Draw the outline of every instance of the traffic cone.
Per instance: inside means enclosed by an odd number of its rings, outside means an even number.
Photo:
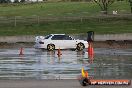
[[[57,56],[58,55],[59,58],[62,54],[60,48],[58,50]]]
[[[94,50],[91,42],[89,42],[88,50],[88,54],[89,62],[90,63],[92,64],[94,59]]]
[[[94,54],[94,50],[92,46],[92,43],[89,43],[88,50],[88,54],[89,56]]]
[[[90,49],[90,55],[93,55],[94,54],[94,50],[92,46]]]
[[[19,55],[24,55],[23,52],[23,48],[21,46]]]

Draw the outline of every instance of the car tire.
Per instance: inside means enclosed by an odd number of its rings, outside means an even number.
[[[78,43],[76,49],[76,50],[81,51],[85,48],[84,44],[82,43]]]
[[[55,45],[53,44],[48,44],[47,46],[47,50],[50,51],[56,50],[55,49]]]

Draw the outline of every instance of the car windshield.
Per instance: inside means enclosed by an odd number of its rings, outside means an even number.
[[[44,38],[47,39],[53,35],[48,35]]]

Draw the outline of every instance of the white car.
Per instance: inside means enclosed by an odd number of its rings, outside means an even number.
[[[40,49],[46,49],[50,51],[57,49],[60,49],[58,48],[63,49],[75,49],[79,51],[83,50],[84,48],[88,48],[88,44],[87,41],[81,40],[77,39],[79,40],[76,40],[69,36],[65,34],[51,34],[49,35],[45,36],[47,37],[41,36],[36,36],[35,44],[35,48]]]

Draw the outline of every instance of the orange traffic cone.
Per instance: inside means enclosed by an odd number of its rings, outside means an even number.
[[[94,50],[92,46],[90,49],[90,55],[93,55],[94,54]]]
[[[58,50],[57,56],[58,55],[59,58],[62,54],[60,48]]]
[[[92,43],[89,43],[88,50],[88,54],[89,56],[94,54],[94,50],[92,46]]]
[[[19,55],[24,55],[23,52],[23,48],[21,46]]]
[[[94,50],[91,42],[89,42],[88,50],[88,54],[89,62],[90,63],[92,64],[94,59]]]

